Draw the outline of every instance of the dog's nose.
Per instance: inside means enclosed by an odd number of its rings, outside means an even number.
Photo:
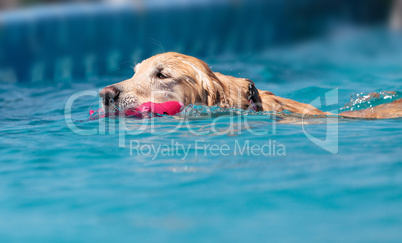
[[[103,102],[105,105],[109,105],[109,103],[116,101],[118,97],[120,92],[116,87],[112,86],[108,86],[106,87],[100,91],[99,95],[102,99],[103,97]]]

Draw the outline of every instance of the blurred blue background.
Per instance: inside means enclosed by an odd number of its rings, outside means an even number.
[[[356,26],[369,26],[383,24],[388,21],[392,5],[390,1],[365,0],[350,1],[346,0],[313,0],[283,1],[279,0],[261,1],[222,0],[186,1],[181,0],[165,1],[158,0],[138,1],[27,1],[3,0],[1,4],[4,8],[0,15],[0,76],[2,82],[43,82],[80,79],[107,75],[132,76],[134,64],[152,55],[166,51],[176,51],[201,58],[237,54],[244,58],[260,52],[265,49],[295,43],[324,34],[333,29],[352,25]]]

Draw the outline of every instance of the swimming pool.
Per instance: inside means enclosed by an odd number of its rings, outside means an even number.
[[[147,127],[137,134],[124,134],[124,147],[119,147],[120,134],[107,128],[117,128],[124,121],[127,130],[137,130],[144,121],[132,119],[103,119],[99,122],[79,122],[88,117],[88,111],[98,105],[98,97],[82,96],[73,103],[72,120],[81,130],[97,129],[97,135],[85,136],[72,132],[66,123],[64,110],[67,100],[77,92],[85,90],[97,91],[104,86],[123,79],[115,76],[54,83],[2,84],[0,104],[1,153],[0,166],[0,236],[2,242],[11,240],[30,241],[158,241],[204,241],[212,239],[219,241],[397,241],[401,239],[402,213],[402,140],[401,119],[377,120],[340,120],[338,126],[338,151],[334,154],[318,146],[308,139],[300,124],[283,124],[265,115],[253,115],[238,118],[214,112],[219,118],[214,128],[224,134],[213,133],[211,125],[213,118],[190,119],[186,126],[169,133],[180,121],[172,117],[153,118],[155,131]],[[376,91],[402,91],[402,62],[401,35],[378,28],[336,31],[302,44],[285,46],[250,55],[244,54],[205,58],[213,70],[254,80],[259,88],[269,90],[278,95],[308,103],[338,87],[339,103],[322,110],[338,109],[349,102],[352,94]],[[234,153],[236,146],[244,147],[246,142],[259,148],[270,142],[271,155]],[[307,133],[324,140],[328,130],[324,120],[304,126]],[[258,136],[247,130],[226,133],[232,118],[242,129],[246,118],[253,132],[269,132]],[[204,146],[205,144],[228,145],[227,153],[217,155]],[[170,150],[164,154],[151,152],[153,148],[166,145]],[[273,143],[284,146],[286,151],[274,152]],[[104,134],[99,130],[100,124],[106,128]],[[189,128],[200,133],[196,135],[189,132]]]

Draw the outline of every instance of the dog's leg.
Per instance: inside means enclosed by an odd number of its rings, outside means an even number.
[[[374,107],[356,111],[348,111],[341,113],[340,112],[340,116],[348,117],[361,118],[375,118],[380,119],[395,118],[402,117],[402,99],[398,99],[390,103],[378,105]]]
[[[284,98],[277,96],[270,92],[266,91],[258,90],[261,99],[263,111],[282,112],[286,110],[297,114],[318,116],[333,115],[333,114],[326,112],[320,110],[311,105],[302,103],[289,99]]]
[[[293,113],[304,115],[322,116],[329,115],[335,115],[328,112],[324,112],[308,104],[301,103],[293,100],[279,97],[268,91],[263,91],[259,90],[259,94],[262,102],[262,107],[264,111],[268,111],[281,112],[287,110]],[[343,117],[358,118],[373,118],[380,119],[395,118],[402,117],[402,99],[399,99],[390,103],[378,105],[372,108],[368,108],[363,110],[355,111],[348,111],[338,114]],[[372,93],[373,97],[377,94],[373,94]]]

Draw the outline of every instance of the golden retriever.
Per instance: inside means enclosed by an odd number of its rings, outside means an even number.
[[[111,110],[135,108],[141,104],[149,101],[159,103],[175,100],[181,102],[185,105],[198,104],[209,106],[219,106],[225,108],[253,109],[257,111],[270,111],[279,113],[286,110],[296,114],[322,116],[331,114],[320,110],[310,105],[277,96],[270,92],[257,89],[253,81],[245,78],[237,78],[212,71],[205,62],[193,57],[173,52],[168,52],[151,57],[136,65],[134,76],[127,80],[105,87],[100,93],[105,110]],[[349,111],[339,114],[345,117],[376,118],[389,118],[402,117],[402,98],[394,102],[359,111]]]

